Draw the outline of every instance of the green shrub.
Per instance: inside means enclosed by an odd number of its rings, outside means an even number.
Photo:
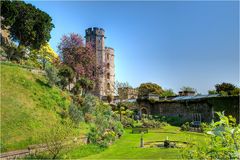
[[[57,76],[58,72],[57,70],[53,65],[49,64],[48,64],[45,69],[46,73],[46,76],[48,80],[49,85],[52,86],[56,85],[59,81],[58,74]]]
[[[93,123],[90,128],[90,132],[88,134],[88,141],[91,143],[97,144],[103,147],[107,147],[110,144],[115,141],[116,138],[121,136],[123,133],[123,128],[122,124],[113,117],[114,113],[112,112],[111,107],[107,104],[102,103],[104,102],[99,101],[95,103],[96,105],[90,110],[94,117],[95,117]]]
[[[223,113],[217,112],[218,116],[219,116],[220,120],[216,122],[212,122],[209,126],[209,130],[205,132],[210,136],[210,141],[205,142],[208,144],[201,146],[202,147],[196,145],[194,146],[190,145],[187,148],[183,149],[183,151],[182,155],[183,159],[240,159],[240,150],[239,146],[240,142],[240,124],[236,124],[232,118],[233,117],[226,117]]]
[[[84,117],[82,111],[81,110],[77,108],[77,106],[72,103],[69,108],[69,115],[71,120],[77,125],[82,121],[83,121]]]
[[[189,131],[190,129],[190,124],[191,123],[187,122],[183,124],[182,123],[181,130],[182,131]]]
[[[161,126],[161,122],[155,120],[147,119],[149,118],[144,118],[140,121],[142,122],[142,127],[147,128],[160,128]]]
[[[132,127],[134,123],[134,120],[133,119],[126,116],[122,116],[122,120],[121,121],[122,125],[126,128]]]

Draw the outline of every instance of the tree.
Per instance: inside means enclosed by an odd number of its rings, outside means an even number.
[[[66,85],[69,85],[69,91],[70,89],[70,83],[72,83],[74,79],[75,75],[74,71],[71,69],[73,68],[71,68],[66,65],[61,65],[58,72],[58,76],[60,79],[60,81],[59,82],[63,89],[64,89],[68,86]]]
[[[77,106],[72,103],[69,108],[69,112],[70,118],[77,126],[81,121],[83,121],[84,118],[83,113]]]
[[[46,13],[38,9],[34,6],[30,4],[27,4],[23,1],[1,1],[1,11],[3,19],[1,27],[4,28],[8,28],[9,26],[10,35],[13,40],[17,42],[21,45],[28,46],[34,48],[40,48],[40,46],[50,40],[51,36],[50,33],[52,29],[54,26],[52,22],[52,18]]]
[[[161,96],[166,97],[171,96],[175,96],[176,95],[173,91],[172,89],[167,89],[165,90],[164,90],[162,94],[161,95]]]
[[[211,95],[217,94],[216,90],[208,90],[208,94]]]
[[[72,129],[72,125],[67,123],[67,124],[63,126],[58,124],[57,124],[54,126],[50,127],[48,132],[44,132],[41,136],[40,138],[41,138],[42,143],[46,145],[46,148],[49,153],[52,157],[50,158],[54,159],[58,158],[58,157],[62,152],[67,150],[69,146],[65,144],[68,144],[67,139],[70,135],[71,137]]]
[[[98,77],[99,71],[99,66],[97,66],[96,57],[96,55],[90,44],[88,44],[84,46],[82,37],[80,35],[73,33],[71,33],[71,34],[63,36],[60,43],[58,47],[60,54],[61,58],[65,64],[71,67],[77,74],[77,78],[84,77],[90,79],[88,80],[96,81]]]
[[[192,92],[196,92],[196,89],[188,86],[184,86],[179,90],[183,91],[187,91],[188,93],[189,91]]]
[[[94,85],[93,81],[89,80],[88,78],[82,77],[78,80],[77,81],[73,89],[72,88],[72,92],[76,95],[77,94],[85,95],[90,91],[93,89]]]
[[[229,95],[231,95],[231,92],[236,89],[238,88],[234,85],[230,83],[226,83],[224,82],[220,84],[216,84],[215,86],[217,93],[221,93],[225,92]]]
[[[142,83],[138,89],[138,96],[146,96],[150,93],[160,95],[163,93],[163,89],[157,84],[153,83]]]
[[[53,65],[49,64],[46,66],[45,72],[46,70],[46,74],[48,81],[49,85],[52,86],[53,86],[58,83],[59,79],[57,75],[58,71],[57,70]]]

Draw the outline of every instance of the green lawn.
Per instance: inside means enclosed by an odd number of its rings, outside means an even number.
[[[40,143],[39,136],[44,132],[48,132],[49,128],[54,125],[59,124],[61,125],[62,120],[60,114],[64,109],[68,110],[67,109],[70,103],[70,97],[67,93],[62,91],[56,87],[52,87],[48,86],[46,78],[42,75],[35,74],[26,69],[25,69],[20,66],[9,64],[4,64],[0,63],[1,75],[0,73],[1,85],[0,89],[1,99],[1,132],[0,137],[1,141],[0,146],[2,152],[24,148],[27,148],[28,145]]]
[[[99,147],[91,145],[81,146],[70,151],[67,156],[70,158],[96,159],[176,159],[181,158],[181,149],[171,148],[166,149],[164,148],[140,148],[140,140],[141,134],[131,134],[131,130],[125,130],[124,135],[111,146],[104,150]],[[186,132],[181,132],[178,127],[168,126],[162,129],[158,129],[152,130],[147,134],[144,135],[144,142],[153,141],[158,141],[165,140],[167,136],[169,140],[184,141],[190,142],[199,145],[204,145],[204,141],[207,137],[205,135],[200,133]]]

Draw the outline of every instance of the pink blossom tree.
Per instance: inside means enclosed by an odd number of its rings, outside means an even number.
[[[62,58],[63,63],[69,66],[76,72],[77,78],[84,77],[89,79],[93,81],[97,81],[99,71],[99,67],[97,66],[96,55],[93,48],[91,46],[93,45],[89,44],[86,44],[86,46],[84,46],[83,39],[80,35],[73,33],[71,33],[71,34],[63,36],[60,43],[58,47],[60,54],[61,60]]]

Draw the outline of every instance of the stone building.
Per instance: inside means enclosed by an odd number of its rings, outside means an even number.
[[[198,96],[179,96],[168,99],[161,99],[157,101],[152,101],[147,98],[143,99],[139,99],[137,100],[139,107],[139,112],[144,114],[155,115],[167,116],[178,117],[184,120],[187,120],[194,121],[197,117],[199,121],[207,122],[211,122],[211,120],[215,118],[215,112],[223,112],[224,110],[225,115],[231,115],[236,119],[239,124],[240,120],[240,115],[239,96],[230,96],[208,95],[200,95]]]
[[[119,99],[124,100],[133,99],[137,99],[138,93],[139,92],[135,89],[131,87],[121,87],[123,88],[118,88],[118,91]]]
[[[110,47],[106,47],[105,44],[105,33],[104,29],[95,27],[91,28],[89,28],[85,30],[86,45],[87,44],[91,44],[95,50],[96,55],[97,59],[97,64],[101,69],[101,74],[99,75],[99,79],[93,93],[101,98],[104,97],[108,95],[113,95],[114,93],[115,72],[114,57],[114,49]]]

